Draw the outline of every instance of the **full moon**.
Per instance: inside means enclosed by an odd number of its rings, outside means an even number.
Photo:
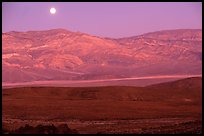
[[[56,9],[55,8],[51,8],[50,11],[51,14],[55,14],[56,13]]]

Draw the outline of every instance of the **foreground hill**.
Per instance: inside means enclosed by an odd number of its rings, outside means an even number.
[[[115,100],[124,101],[122,100],[129,101],[148,101],[150,100],[155,102],[158,101],[165,101],[170,100],[174,101],[177,97],[178,101],[184,102],[187,101],[195,102],[198,101],[200,102],[201,98],[202,82],[202,78],[200,77],[194,77],[192,78],[183,79],[171,82],[164,83],[142,87],[117,86],[97,87],[24,87],[8,89],[3,90],[3,96],[13,96],[14,98],[18,97],[23,98],[32,98],[37,97],[35,98],[42,97],[42,96],[48,98],[57,98],[69,100]]]
[[[202,109],[202,78],[198,77],[193,78],[188,78],[170,82],[152,85],[144,87],[106,86],[108,87],[24,87],[8,89],[2,89],[2,111],[3,123],[6,129],[16,129],[23,125],[28,124],[35,126],[42,124],[56,124],[67,123],[72,129],[76,129],[80,133],[201,133]]]
[[[14,31],[2,34],[2,82],[11,82],[15,83],[18,82],[54,80],[81,80],[118,78],[144,76],[160,75],[193,74],[202,74],[202,30],[192,29],[170,30],[161,31],[148,33],[143,35],[124,38],[115,39],[98,37],[91,35],[78,32],[73,32],[62,29],[52,29],[54,30],[40,31],[16,32]]]

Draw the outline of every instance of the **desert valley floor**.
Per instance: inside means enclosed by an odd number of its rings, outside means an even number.
[[[3,133],[9,133],[27,124],[31,126],[44,125],[48,125],[55,124],[53,125],[67,124],[70,129],[75,129],[78,133],[83,134],[90,133],[94,134],[101,133],[134,133],[138,134],[145,133],[152,133],[156,134],[163,133],[202,133],[202,77],[196,77],[192,78],[189,78],[163,83],[141,87],[114,86],[100,87],[32,87],[6,88],[2,90],[2,103]]]

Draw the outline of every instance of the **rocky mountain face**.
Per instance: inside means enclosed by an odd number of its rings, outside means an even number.
[[[2,78],[3,82],[20,82],[46,80],[80,80],[97,79],[116,78],[142,76],[159,75],[192,74],[202,74],[202,30],[191,29],[173,30],[168,30],[149,33],[137,36],[115,39],[98,37],[82,33],[69,31],[62,29],[52,29],[54,30],[40,31],[16,32],[14,31],[2,34]]]

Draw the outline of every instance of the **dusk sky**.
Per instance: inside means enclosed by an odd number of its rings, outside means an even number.
[[[179,2],[164,2],[166,3],[156,2],[153,3],[149,2],[133,2],[122,2],[118,3],[108,2],[26,2],[3,2],[2,7],[2,32],[15,31],[25,31],[46,30],[59,28],[63,28],[71,31],[87,33],[93,35],[105,37],[110,37],[115,38],[132,36],[154,31],[172,29],[202,29],[202,2]],[[56,8],[56,14],[52,15],[49,10],[52,7]]]

